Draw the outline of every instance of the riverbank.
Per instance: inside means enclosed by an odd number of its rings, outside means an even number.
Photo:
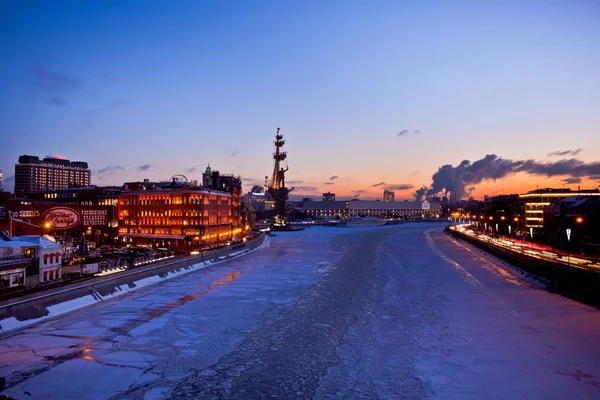
[[[194,272],[229,259],[246,254],[262,246],[267,240],[266,235],[261,235],[255,239],[235,247],[213,250],[204,254],[134,269],[115,274],[93,278],[84,282],[56,288],[47,292],[30,294],[16,299],[5,300],[0,305],[0,336],[26,327],[89,305],[108,300],[141,288],[179,276]]]

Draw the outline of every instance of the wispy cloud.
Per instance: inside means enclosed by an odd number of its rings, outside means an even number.
[[[53,97],[45,100],[46,103],[53,106],[63,106],[68,104],[68,102],[65,98],[57,97]]]
[[[565,183],[566,184],[576,184],[581,183],[582,179],[580,178],[576,178],[570,177],[572,178],[566,178],[561,181]]]
[[[239,155],[240,152],[239,149],[234,149],[231,154],[232,157],[234,157],[238,155]]]
[[[148,171],[152,166],[151,164],[144,164],[146,165],[142,165],[132,168],[138,172]]]
[[[376,187],[380,186],[385,185],[385,182],[378,182],[380,183],[373,184],[372,187]]]
[[[398,184],[394,185],[387,187],[387,189],[392,190],[397,190],[401,191],[404,190],[408,190],[414,188],[414,185],[410,184]]]
[[[96,114],[100,112],[107,111],[118,108],[126,104],[128,102],[121,100],[117,100],[119,101],[113,101],[104,106],[102,106],[85,110],[84,113],[89,114]]]
[[[420,131],[417,129],[411,131],[408,129],[404,129],[397,133],[397,136],[404,136],[410,133],[416,134],[420,134]]]
[[[196,172],[196,171],[199,166],[197,165],[195,165],[189,168],[184,169],[184,172],[190,174]]]
[[[331,176],[329,179],[329,181],[333,181],[339,178],[338,177],[337,175],[333,175],[335,176]]]
[[[44,103],[54,106],[64,106],[68,104],[67,96],[74,90],[79,89],[81,86],[78,80],[62,73],[54,72],[48,70],[42,66],[35,66],[31,68],[33,76],[35,87],[44,99]]]
[[[46,90],[65,92],[80,88],[80,84],[79,81],[65,74],[50,71],[42,66],[34,66],[32,70],[34,77],[39,88]]]
[[[292,180],[285,182],[292,185],[294,185],[299,184],[297,185],[304,183],[304,181],[302,180]]]
[[[94,171],[94,173],[99,174],[104,174],[106,173],[111,174],[117,171],[124,171],[125,169],[124,167],[117,165],[115,166],[109,165],[105,167]]]
[[[323,185],[334,185],[334,182],[328,181],[323,183],[325,184]]]
[[[586,149],[580,148],[577,149],[573,150],[561,150],[548,153],[548,156],[573,156],[577,155]]]
[[[418,172],[414,172],[410,174],[408,175],[410,176],[414,176],[419,174],[421,172],[416,171]]]
[[[319,189],[315,186],[298,186],[294,188],[296,189],[294,190],[300,191],[315,192]]]

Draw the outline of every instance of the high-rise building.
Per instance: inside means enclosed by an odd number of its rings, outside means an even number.
[[[328,193],[323,193],[323,201],[335,201],[336,199],[335,193],[327,192]]]
[[[15,167],[15,196],[21,196],[32,193],[49,190],[56,190],[69,187],[86,187],[91,185],[91,171],[88,166],[87,162],[77,161],[72,162],[60,156],[55,156],[47,157],[41,160],[37,156],[25,155],[21,155]]]
[[[0,192],[2,189],[3,173],[1,169],[0,170]]]
[[[395,192],[389,189],[385,189],[384,191],[383,198],[384,202],[393,202],[395,198]]]

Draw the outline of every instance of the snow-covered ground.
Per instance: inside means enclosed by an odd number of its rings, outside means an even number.
[[[292,233],[279,232],[262,248],[250,254],[82,309],[0,339],[0,377],[7,379],[4,394],[17,399],[57,398],[62,399],[256,398],[481,399],[600,399],[600,311],[544,290],[509,266],[445,235],[433,224],[407,224],[389,227],[346,229],[315,227]]]

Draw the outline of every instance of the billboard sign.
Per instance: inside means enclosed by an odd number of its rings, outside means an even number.
[[[54,207],[45,211],[42,217],[43,223],[49,223],[52,229],[61,230],[70,228],[76,226],[79,222],[80,218],[79,213],[71,208],[67,207]]]

